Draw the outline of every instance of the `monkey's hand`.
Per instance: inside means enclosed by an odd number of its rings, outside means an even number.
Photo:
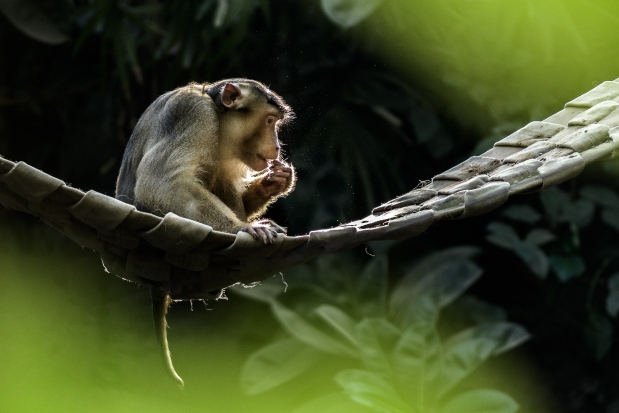
[[[278,225],[272,221],[267,219],[257,221],[249,225],[238,227],[236,228],[236,232],[246,232],[250,234],[255,240],[261,239],[266,244],[273,244],[276,237],[278,233],[286,234],[286,229]]]
[[[295,176],[293,168],[284,162],[277,160],[269,160],[268,173],[261,178],[256,189],[257,193],[257,196],[268,199],[281,194],[289,192],[294,182]]]

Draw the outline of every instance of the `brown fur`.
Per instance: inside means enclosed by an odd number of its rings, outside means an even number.
[[[280,125],[292,118],[292,112],[283,99],[258,82],[245,79],[229,79],[219,82],[201,85],[193,83],[162,95],[147,109],[138,122],[127,147],[118,179],[116,197],[143,210],[160,215],[170,212],[207,224],[218,230],[236,232],[250,226],[257,226],[256,221],[276,199],[291,192],[295,182],[294,169],[280,160],[279,167],[267,166],[266,159],[280,159],[280,146],[277,134]],[[240,92],[232,108],[227,107],[222,97],[227,84],[233,84]],[[272,179],[282,168],[290,172],[284,179]],[[270,116],[277,121],[267,125],[266,119]]]

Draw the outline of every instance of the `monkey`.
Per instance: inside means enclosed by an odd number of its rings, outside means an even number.
[[[296,179],[294,168],[281,159],[281,144],[278,138],[278,129],[293,119],[294,113],[284,100],[261,83],[247,79],[228,79],[209,84],[193,83],[164,94],[150,105],[138,121],[126,148],[117,182],[116,198],[134,205],[140,210],[160,215],[170,212],[209,225],[215,229],[233,233],[244,231],[266,243],[272,243],[274,238],[283,229],[270,220],[257,220],[275,200],[288,194],[293,190]]]
[[[295,117],[293,111],[280,96],[258,81],[242,78],[232,78],[210,83],[192,83],[163,94],[148,107],[138,121],[125,149],[116,186],[116,198],[133,205],[139,210],[162,216],[169,212],[209,225],[214,229],[232,233],[247,232],[255,239],[271,245],[279,234],[285,233],[286,229],[267,219],[260,219],[272,203],[293,191],[296,181],[295,168],[283,160],[278,131]],[[154,284],[151,289],[155,325],[163,359],[170,376],[182,387],[184,383],[173,367],[168,346],[166,314],[172,301],[169,287]]]

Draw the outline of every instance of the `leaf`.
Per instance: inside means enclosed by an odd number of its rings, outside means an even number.
[[[554,186],[542,192],[540,196],[543,205],[546,211],[555,222],[561,222],[572,223],[581,228],[586,227],[592,220],[595,209],[593,203],[587,199],[578,199],[573,201],[567,193]]]
[[[616,192],[611,189],[601,185],[587,185],[580,190],[580,195],[585,198],[601,206],[611,208],[619,208],[619,196]]]
[[[594,204],[590,201],[585,199],[578,199],[578,200],[564,204],[559,217],[559,222],[563,222],[575,224],[578,228],[583,228],[587,227],[593,218],[595,210]]]
[[[481,325],[467,329],[449,338],[444,347],[443,364],[435,367],[440,369],[434,389],[438,389],[440,395],[444,394],[469,375],[491,356],[501,354],[521,344],[530,338],[529,333],[522,327],[516,324],[507,322],[495,322]]]
[[[354,402],[344,393],[340,392],[341,393],[332,393],[316,398],[292,411],[292,413],[314,413],[318,412],[323,413],[334,413],[353,412],[358,413],[371,412],[373,411],[360,406]]]
[[[535,228],[529,232],[525,238],[524,242],[531,245],[540,246],[545,244],[556,239],[554,234],[548,230],[543,228]]]
[[[602,211],[602,219],[605,223],[613,228],[618,231],[619,231],[619,210],[613,209],[606,209]]]
[[[433,254],[417,264],[398,282],[391,296],[389,309],[397,321],[399,326],[404,327],[414,323],[420,322],[433,324],[440,309],[452,302],[471,286],[482,274],[482,269],[467,258],[477,252],[477,248],[457,247]]]
[[[591,312],[589,316],[587,324],[584,330],[586,343],[592,352],[596,360],[601,360],[609,351],[612,345],[614,327],[607,317],[597,312]]]
[[[546,254],[533,243],[528,243],[519,239],[518,235],[511,226],[498,222],[492,222],[487,227],[490,233],[487,237],[488,241],[500,247],[514,251],[525,263],[530,269],[535,274],[542,278],[546,278],[549,267],[549,263]],[[534,230],[529,235],[529,240],[535,242],[540,242],[544,241],[548,238],[548,234],[543,233],[542,230]]]
[[[505,393],[496,390],[486,389],[477,389],[467,392],[461,393],[449,400],[441,410],[441,413],[515,413],[519,408],[518,403]]]
[[[515,251],[521,258],[533,273],[543,279],[545,279],[547,275],[549,267],[549,261],[545,253],[540,249],[533,245],[527,244],[523,244],[515,248]]]
[[[409,393],[408,400],[419,400],[425,392],[425,386],[428,381],[428,367],[439,362],[442,349],[439,336],[434,327],[429,325],[418,324],[409,327],[403,333],[393,349],[393,369],[397,382],[407,388]]]
[[[540,193],[540,199],[545,210],[547,214],[553,218],[553,220],[557,221],[562,209],[562,206],[570,202],[568,194],[560,189],[556,187],[552,187],[545,190]]]
[[[483,301],[471,295],[465,295],[456,301],[451,308],[454,311],[458,313],[464,314],[477,323],[484,323],[504,321],[507,320],[507,313],[503,308]]]
[[[584,259],[577,255],[565,255],[553,254],[550,258],[550,265],[560,281],[564,283],[583,274],[586,269]]]
[[[279,386],[304,372],[324,357],[324,353],[293,338],[287,338],[270,344],[250,355],[242,368],[240,380],[242,389],[249,395],[255,395]]]
[[[495,245],[499,246],[503,248],[513,250],[522,243],[522,242],[514,229],[510,225],[504,224],[500,222],[490,222],[486,228],[489,233],[486,238],[490,242]]]
[[[27,0],[4,0],[0,2],[0,10],[14,26],[28,36],[43,43],[54,44],[60,44],[65,42],[69,39],[50,18],[47,14],[42,11],[40,7],[40,3]]]
[[[381,413],[403,413],[411,411],[410,407],[399,395],[392,385],[379,376],[370,372],[362,370],[354,370],[353,369],[340,371],[334,378],[352,400],[361,405],[371,408],[373,411]]]
[[[344,338],[357,347],[358,344],[355,335],[355,320],[350,317],[344,312],[335,306],[327,305],[322,305],[314,311],[336,331]]]
[[[369,317],[384,315],[387,296],[389,275],[388,277],[388,260],[386,255],[379,255],[370,260],[359,276],[357,281],[354,285],[355,291],[354,293],[357,299],[362,315]]]
[[[381,4],[383,0],[321,0],[321,4],[323,11],[330,20],[345,29],[352,27],[359,23],[370,15]]]
[[[392,374],[392,367],[388,356],[400,337],[401,331],[384,318],[372,318],[365,319],[358,323],[355,330],[358,344],[358,350],[365,367],[370,370],[386,376]]]
[[[504,210],[502,214],[511,219],[515,221],[526,222],[524,223],[533,224],[537,222],[542,218],[539,212],[530,206],[525,204],[516,204],[510,206]]]
[[[607,311],[612,317],[616,317],[619,313],[619,273],[616,273],[610,277],[608,281],[609,294],[606,301],[606,307]]]
[[[277,301],[272,301],[271,306],[275,316],[286,330],[299,340],[318,349],[331,354],[354,357],[359,356],[356,350],[348,344],[342,342],[337,339],[330,336],[311,324],[302,317]]]

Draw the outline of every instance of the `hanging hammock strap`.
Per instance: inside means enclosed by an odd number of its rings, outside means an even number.
[[[82,192],[47,174],[22,162],[15,163],[0,157],[0,203],[7,208],[35,215],[82,246],[99,252],[107,270],[127,280],[148,285],[167,285],[175,299],[210,298],[221,289],[239,282],[248,284],[265,279],[284,269],[308,260],[318,255],[350,248],[373,240],[402,239],[418,235],[438,220],[465,218],[487,212],[503,204],[510,195],[541,190],[575,177],[591,162],[614,157],[619,154],[619,80],[602,83],[592,90],[566,104],[564,109],[543,121],[532,122],[495,144],[493,148],[479,156],[475,156],[437,176],[426,186],[416,189],[378,207],[366,218],[333,228],[314,231],[302,236],[277,236],[274,245],[265,245],[244,232],[233,234],[216,231],[208,226],[170,213],[162,217],[138,211],[135,207],[94,191]]]

